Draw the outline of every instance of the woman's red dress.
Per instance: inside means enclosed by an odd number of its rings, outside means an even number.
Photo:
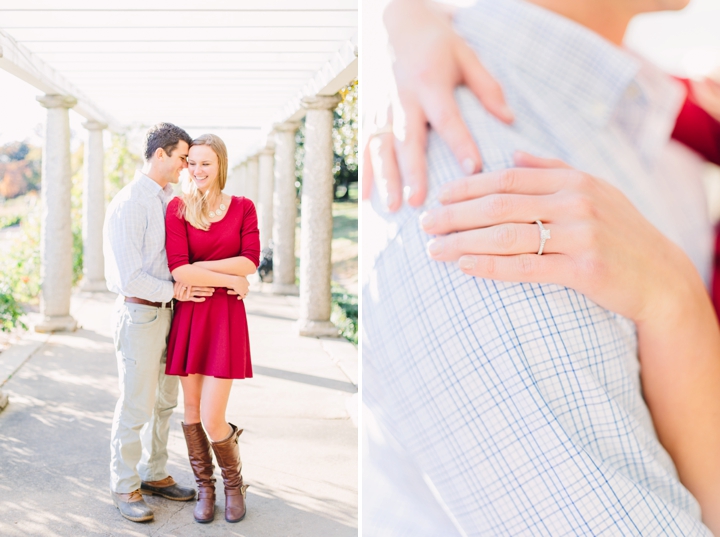
[[[221,378],[239,379],[252,377],[252,370],[247,320],[244,302],[227,293],[226,288],[215,288],[214,294],[203,302],[176,302],[167,348],[166,375],[178,375],[199,374]],[[182,212],[183,203],[179,197],[169,203],[166,214],[166,250],[170,270],[197,261],[219,260],[239,256],[247,257],[257,266],[259,262],[260,247],[257,215],[253,202],[246,198],[233,196],[223,219],[210,225],[207,231],[194,228],[185,219]]]

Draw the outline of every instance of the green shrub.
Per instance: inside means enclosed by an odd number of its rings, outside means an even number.
[[[332,292],[332,304],[331,321],[341,330],[341,335],[356,345],[358,344],[358,300],[357,296],[349,294],[340,288],[335,288]]]
[[[0,216],[0,229],[13,226],[19,224],[21,221],[21,215],[7,215],[5,216]]]
[[[7,285],[1,283],[0,288],[0,331],[5,332],[11,332],[15,327],[28,328],[20,319],[24,312],[18,303]]]

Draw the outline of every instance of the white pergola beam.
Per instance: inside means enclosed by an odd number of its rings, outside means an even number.
[[[98,108],[81,92],[56,71],[0,29],[0,67],[46,94],[70,95],[76,98],[78,102],[73,110],[89,120],[93,120],[108,124],[112,130],[121,130],[121,125]]]
[[[305,115],[306,110],[302,104],[302,99],[306,97],[312,97],[316,95],[333,95],[358,76],[358,61],[357,34],[344,43],[333,56],[312,78],[297,95],[296,95],[283,107],[273,123],[282,123],[286,121],[297,121]]]

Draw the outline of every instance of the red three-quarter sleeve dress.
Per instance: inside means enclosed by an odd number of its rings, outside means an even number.
[[[199,374],[220,378],[239,379],[252,377],[252,370],[248,326],[244,302],[233,295],[228,295],[226,288],[216,288],[212,296],[201,302],[177,302],[168,341],[167,352],[166,375],[178,375]],[[198,261],[219,260],[239,256],[247,257],[257,266],[259,262],[260,247],[257,214],[253,202],[246,198],[233,196],[223,219],[210,225],[207,231],[194,228],[184,219],[182,199],[176,198],[169,203],[166,214],[166,248],[170,272],[180,266]]]

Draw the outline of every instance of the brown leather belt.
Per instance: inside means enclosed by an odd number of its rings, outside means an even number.
[[[133,297],[125,297],[125,302],[144,305],[159,308],[167,307],[172,309],[173,302],[164,303],[158,302],[154,302],[139,298]]]

